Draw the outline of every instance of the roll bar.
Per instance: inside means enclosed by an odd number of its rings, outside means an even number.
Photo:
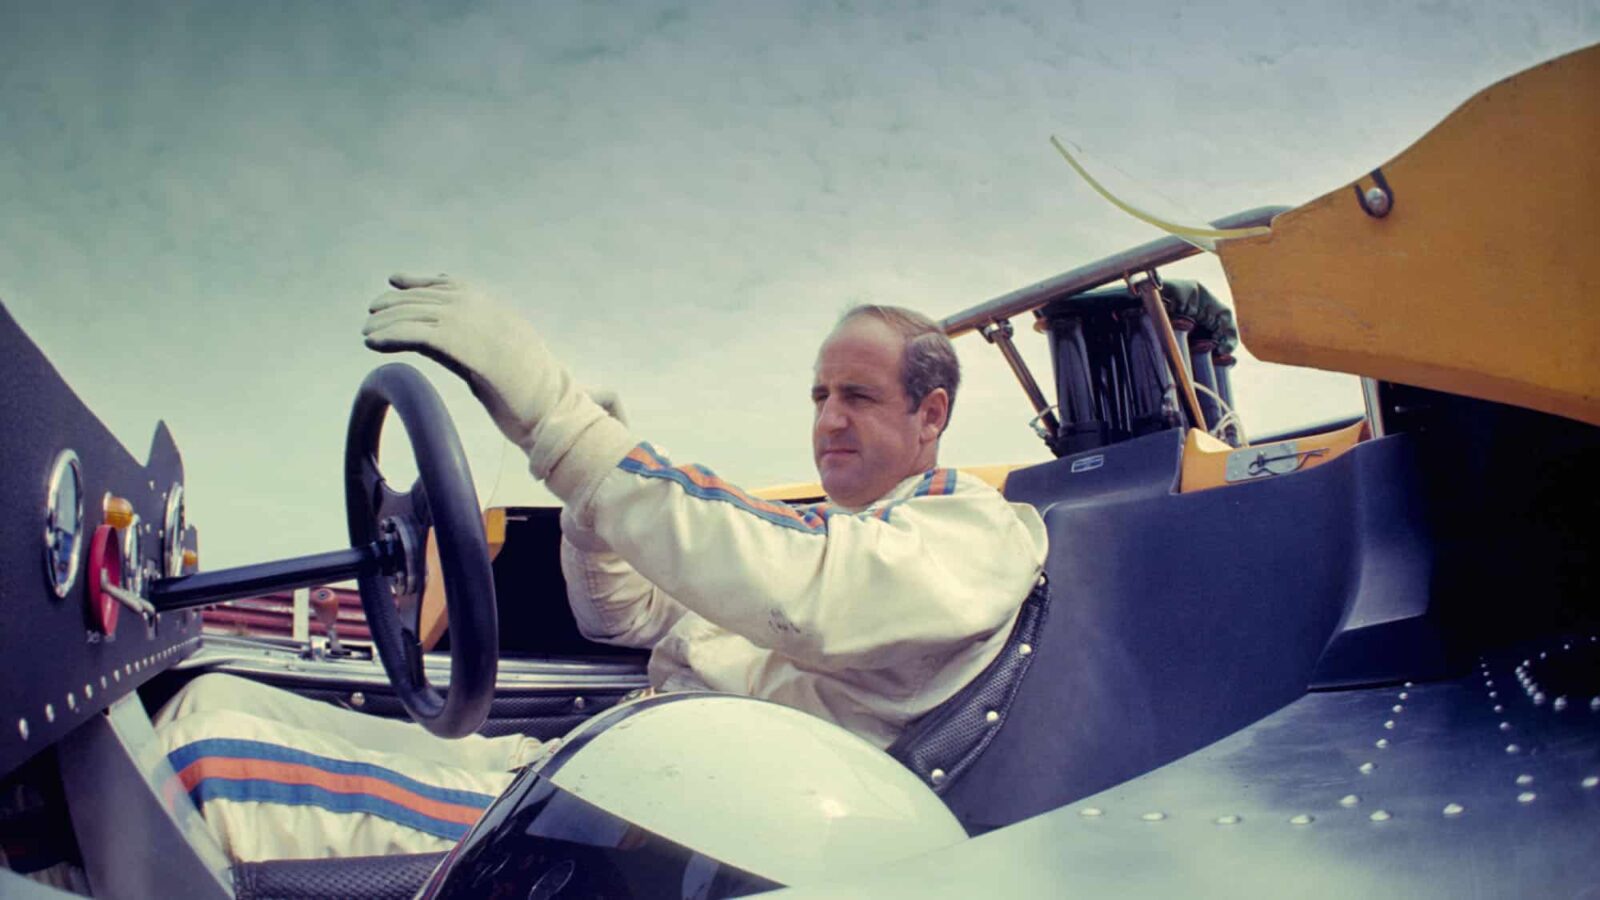
[[[1200,252],[1199,248],[1175,236],[1169,235],[1001,296],[943,319],[939,325],[951,339],[990,323],[1007,319],[1036,309],[1055,299],[1083,292],[1122,279],[1130,275],[1187,258]],[[1275,216],[1290,209],[1283,205],[1257,208],[1227,216],[1210,223],[1215,228],[1240,228],[1268,225]]]

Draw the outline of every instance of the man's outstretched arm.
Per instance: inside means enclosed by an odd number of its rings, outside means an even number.
[[[1043,563],[1043,523],[1015,512],[992,491],[964,491],[912,499],[886,515],[840,516],[814,523],[787,507],[757,501],[700,467],[673,467],[579,390],[527,321],[483,295],[447,279],[394,278],[395,290],[374,300],[366,330],[368,345],[381,351],[418,350],[462,375],[507,437],[527,452],[531,472],[567,503],[570,513],[686,608],[735,633],[811,666],[832,669],[890,665],[935,657],[1008,623]]]

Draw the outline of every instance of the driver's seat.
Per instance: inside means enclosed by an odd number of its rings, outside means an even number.
[[[1035,654],[1049,608],[1050,595],[1047,576],[1042,575],[1022,605],[1008,639],[995,659],[959,692],[912,723],[886,751],[915,773],[939,795],[946,793],[986,749],[1005,722]]]

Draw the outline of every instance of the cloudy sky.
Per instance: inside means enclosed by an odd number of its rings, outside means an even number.
[[[1048,146],[1051,133],[1073,140],[1141,199],[1199,220],[1265,204],[1295,205],[1348,182],[1399,152],[1474,91],[1528,66],[1600,39],[1597,0],[1337,4],[1076,2],[938,3],[767,2],[415,3],[0,3],[0,299],[130,450],[142,459],[157,419],[169,423],[186,458],[191,520],[200,526],[207,569],[339,548],[345,542],[340,477],[344,424],[356,385],[380,360],[360,344],[366,305],[391,271],[446,272],[490,285],[528,314],[582,379],[621,390],[638,433],[747,486],[810,479],[808,375],[817,342],[843,307],[866,300],[914,305],[937,318],[1156,236],[1095,198]],[[993,349],[971,336],[958,342],[969,376],[943,458],[953,464],[1044,459],[1025,400]],[[1258,432],[1358,409],[1353,381],[1319,373],[1287,374],[1245,361],[1235,379],[1247,426]],[[422,362],[456,414],[485,501],[542,501],[469,395],[449,375]],[[1219,267],[1203,259],[1185,269],[1227,297]],[[1028,351],[1041,376],[1049,360],[1041,345]]]

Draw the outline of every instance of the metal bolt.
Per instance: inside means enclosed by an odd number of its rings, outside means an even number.
[[[1487,695],[1491,699],[1497,699],[1498,695],[1496,691],[1492,691]]]
[[[1565,696],[1561,696],[1554,699],[1552,706],[1555,711],[1559,712],[1565,710],[1568,705],[1568,701]]]
[[[75,694],[69,691],[66,698],[69,709],[76,711],[77,706]]]
[[[366,701],[364,693],[359,691],[351,693],[350,700],[351,707],[360,708],[365,707]]]
[[[1443,809],[1443,815],[1448,816],[1457,816],[1464,812],[1464,807],[1456,803],[1448,803]]]
[[[1103,810],[1096,807],[1084,807],[1079,810],[1079,815],[1086,818],[1093,818],[1103,816]]]
[[[18,729],[21,739],[25,741],[29,739],[29,727],[26,718],[22,718],[18,720]]]
[[[1581,786],[1586,789],[1593,789],[1600,785],[1600,776],[1591,775],[1584,778],[1581,783]]]
[[[1407,692],[1402,692],[1398,694],[1398,699],[1402,700],[1402,701],[1406,700],[1410,697]]]
[[[1158,822],[1163,821],[1167,817],[1165,813],[1160,811],[1152,811],[1144,814],[1140,817],[1145,821],[1150,822]]]
[[[1243,820],[1237,815],[1229,814],[1218,817],[1214,822],[1219,825],[1233,825],[1238,824]]]
[[[1519,803],[1526,804],[1533,802],[1536,798],[1537,795],[1533,792],[1523,792],[1518,795],[1517,800]]]
[[[1311,824],[1314,820],[1314,817],[1308,814],[1299,814],[1292,817],[1288,820],[1290,824],[1298,826],[1303,826]]]
[[[1534,780],[1533,776],[1530,774],[1521,774],[1516,777],[1515,782],[1518,786],[1527,786],[1532,784]]]
[[[94,687],[90,684],[85,684],[83,690],[87,699],[92,699],[94,695]]]
[[[100,676],[100,684],[103,689],[107,688],[107,681],[105,676]]]
[[[1391,730],[1395,728],[1395,724],[1394,720],[1387,720],[1382,724],[1385,729]]]
[[[1379,809],[1371,813],[1369,817],[1371,821],[1378,822],[1388,821],[1392,818],[1392,814],[1385,810]]]
[[[1392,711],[1397,714],[1403,712],[1404,706],[1397,704],[1392,707]]]
[[[931,771],[929,776],[931,783],[935,785],[942,784],[946,779],[946,774],[944,770],[936,768]]]
[[[1019,655],[1024,656],[1032,655],[1033,649],[1031,645],[1026,643],[1024,643],[1019,646],[1018,651]]]
[[[1600,711],[1600,696],[1596,696],[1591,699],[1589,706],[1591,711]]]
[[[1375,743],[1375,747],[1379,749],[1386,749],[1389,745],[1388,739],[1384,738],[1380,738]]]
[[[1365,762],[1358,766],[1358,771],[1362,774],[1371,774],[1376,768],[1372,762]]]
[[[52,704],[47,703],[44,708],[44,711],[47,722],[53,723],[55,720],[55,712]]]
[[[1498,714],[1499,713],[1503,713],[1504,709],[1505,708],[1501,705],[1496,704],[1493,708],[1493,711]]]
[[[1548,655],[1547,652],[1541,652],[1538,657],[1542,660],[1547,659]]]
[[[1391,200],[1387,192],[1375,186],[1368,189],[1365,194],[1368,209],[1375,216],[1381,217],[1389,213]]]
[[[985,713],[985,721],[991,724],[996,723],[1000,720],[1000,714],[994,710],[990,710]]]
[[[1543,705],[1546,699],[1545,695],[1541,692],[1535,692],[1532,698],[1532,702],[1536,705]]]
[[[113,680],[119,682],[121,677],[121,671],[113,669]]]
[[[1506,746],[1505,751],[1508,754],[1515,754],[1520,753],[1521,748],[1517,744],[1513,743]]]
[[[580,711],[587,709],[588,702],[586,698],[582,696],[578,696],[573,701],[573,708]]]
[[[1503,721],[1499,723],[1499,730],[1503,732],[1507,732],[1511,730],[1512,725],[1508,722]]]
[[[1359,804],[1360,800],[1359,796],[1354,794],[1347,794],[1338,801],[1340,806],[1347,808],[1355,807]]]
[[[1413,682],[1409,681],[1405,681],[1403,686],[1408,689],[1413,687]]]

